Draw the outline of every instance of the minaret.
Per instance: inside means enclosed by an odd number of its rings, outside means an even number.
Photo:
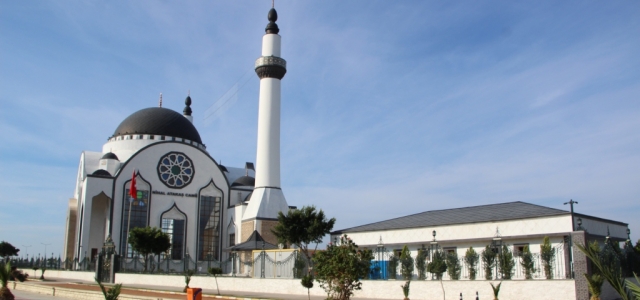
[[[257,230],[267,242],[277,245],[277,241],[271,232],[271,228],[277,223],[278,212],[286,213],[289,209],[280,185],[280,120],[281,80],[286,72],[286,61],[280,57],[281,53],[281,38],[277,24],[277,12],[273,7],[268,14],[269,23],[266,28],[262,41],[262,56],[255,61],[255,70],[260,80],[258,131],[255,186],[247,208],[242,217],[242,241],[248,239],[253,230]]]
[[[189,92],[187,97],[185,100],[185,107],[183,110],[183,114],[185,117],[186,118],[193,123],[192,110],[190,106],[192,102],[191,98],[190,97],[190,92]]]

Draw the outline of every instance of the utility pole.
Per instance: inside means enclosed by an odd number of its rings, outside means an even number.
[[[578,204],[578,202],[571,199],[569,202],[565,202],[564,205],[570,204],[570,210],[572,225],[572,231],[575,231],[574,213],[574,209],[573,205],[576,204]]]
[[[571,278],[575,278],[574,269],[573,247],[573,240],[572,242],[573,237],[572,233],[575,231],[574,210],[573,206],[574,204],[578,204],[578,202],[571,199],[570,200],[569,202],[565,202],[564,205],[570,204],[570,213],[572,224],[572,229],[569,238],[570,256]]]

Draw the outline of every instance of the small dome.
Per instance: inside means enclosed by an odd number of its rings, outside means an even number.
[[[248,176],[242,176],[234,181],[231,186],[233,187],[236,186],[255,186],[255,178]]]
[[[112,159],[119,160],[117,156],[113,153],[111,152],[109,152],[105,154],[100,158],[103,159]]]
[[[112,175],[107,171],[103,169],[98,169],[91,174],[93,175],[103,177],[112,177]]]
[[[134,113],[121,122],[115,131],[112,137],[128,135],[143,134],[161,135],[186,139],[202,144],[201,138],[197,130],[189,120],[179,113],[169,109],[160,107],[153,107],[140,110]]]

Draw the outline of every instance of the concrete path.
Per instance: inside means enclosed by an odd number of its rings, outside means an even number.
[[[15,296],[15,300],[59,300],[62,298],[53,296],[48,295],[44,295],[36,293],[24,291],[16,290],[11,290],[12,294]]]
[[[182,288],[174,287],[164,287],[152,285],[137,285],[123,284],[123,289],[121,294],[125,295],[152,297],[160,299],[186,299],[186,295],[182,292]],[[268,294],[239,291],[232,291],[220,289],[220,294],[222,299],[248,299],[281,300],[300,300],[309,299],[306,296],[302,297],[300,295],[280,294]],[[30,281],[27,283],[56,287],[68,288],[78,290],[88,290],[99,291],[97,285],[93,282],[49,277],[46,281]],[[25,296],[18,299],[32,299],[37,300],[64,299],[59,297],[39,295],[44,298],[29,298]],[[203,289],[203,295],[217,296],[217,289]],[[311,296],[311,300],[323,300],[327,297],[321,296]],[[351,298],[354,300],[368,300],[364,298]],[[17,292],[26,293],[23,291],[15,291]],[[205,297],[202,299],[209,299],[209,297]],[[111,286],[106,283],[105,286]]]

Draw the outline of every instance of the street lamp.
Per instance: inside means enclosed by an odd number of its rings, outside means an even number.
[[[25,245],[21,245],[26,248],[26,251],[25,251],[27,259],[28,261],[28,248],[32,246],[31,245],[27,246]]]
[[[51,243],[47,244],[43,243],[40,243],[45,246],[44,256],[45,264],[46,266],[46,255],[47,251],[46,249],[48,245],[51,245]]]

